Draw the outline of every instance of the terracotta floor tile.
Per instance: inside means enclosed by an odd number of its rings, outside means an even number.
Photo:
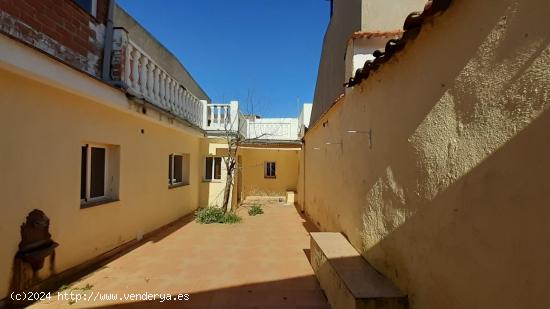
[[[232,225],[202,225],[191,221],[147,242],[73,284],[78,287],[93,284],[92,291],[107,293],[164,293],[172,295],[190,293],[191,301],[141,301],[130,303],[116,302],[119,308],[306,308],[329,308],[304,251],[309,248],[309,232],[303,227],[306,223],[294,207],[263,203],[264,214],[253,217],[248,216],[245,209],[240,209],[239,213],[243,218],[243,223]],[[75,308],[105,306],[110,304],[104,303],[80,303],[71,305],[65,301],[38,302],[34,307],[55,308],[60,307]]]

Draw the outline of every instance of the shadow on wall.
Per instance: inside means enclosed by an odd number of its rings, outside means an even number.
[[[414,308],[530,308],[550,306],[544,287],[550,286],[550,250],[548,222],[550,215],[550,183],[547,178],[550,171],[550,141],[549,86],[550,41],[547,33],[550,5],[542,1],[489,1],[483,6],[473,1],[455,1],[450,10],[404,52],[403,61],[408,61],[406,51],[414,49],[423,56],[412,72],[431,75],[415,81],[409,73],[400,73],[396,65],[388,70],[389,74],[402,74],[391,82],[397,85],[416,84],[412,91],[396,97],[406,97],[408,102],[388,98],[383,106],[369,105],[369,113],[390,124],[400,124],[392,128],[374,122],[373,127],[388,133],[383,152],[390,155],[384,159],[382,152],[375,153],[366,187],[366,206],[363,211],[363,253],[369,261],[408,291]],[[451,51],[454,47],[461,52],[446,56],[437,46],[444,42]],[[365,88],[367,93],[379,84],[370,83]],[[440,91],[421,91],[428,87],[439,87]],[[476,31],[464,31],[464,23]],[[439,86],[432,83],[439,78]]]
[[[444,308],[462,307],[467,308],[533,308],[550,306],[545,300],[546,287],[550,285],[550,271],[548,264],[550,257],[548,221],[550,217],[549,199],[550,183],[547,179],[550,171],[550,113],[547,111],[527,128],[432,200],[425,204],[413,215],[365,253],[369,260],[387,270],[394,269],[390,274],[397,282],[404,276],[412,298],[424,300],[430,298],[435,307]],[[463,295],[476,295],[480,289],[484,294],[474,298]],[[496,297],[504,291],[509,291],[502,297]]]

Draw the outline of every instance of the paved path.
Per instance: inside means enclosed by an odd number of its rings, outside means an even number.
[[[263,206],[265,214],[253,217],[248,216],[245,208],[241,208],[239,213],[244,219],[242,223],[233,225],[223,225],[219,224],[203,225],[192,222],[182,224],[154,238],[137,248],[69,286],[64,292],[90,296],[117,293],[118,298],[125,297],[124,293],[161,293],[176,296],[180,293],[187,293],[191,296],[189,301],[116,301],[81,301],[75,302],[56,300],[34,304],[35,308],[74,307],[134,307],[211,308],[329,308],[308,261],[310,224],[301,217],[294,207],[271,203]]]

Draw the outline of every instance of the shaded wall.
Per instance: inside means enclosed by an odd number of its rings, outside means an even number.
[[[313,124],[334,101],[337,98],[343,93],[344,89],[343,85],[345,74],[345,69],[344,64],[346,48],[346,43],[353,33],[361,30],[361,10],[362,0],[334,0],[334,8],[332,17],[324,37],[323,46],[319,65],[311,117],[310,124]]]
[[[488,1],[456,0],[445,14],[424,25],[418,38],[360,85],[354,89],[306,134],[305,206],[307,213],[323,231],[342,231],[367,260],[409,294],[412,308],[541,308],[550,306],[545,290],[550,284],[550,245],[548,241],[550,210],[550,182],[546,179],[550,173],[550,50],[549,23],[550,2],[542,0],[492,0]]]
[[[199,190],[199,169],[190,169],[190,185],[168,189],[168,157],[171,152],[190,154],[190,167],[199,164],[199,148],[200,138],[174,129],[170,129],[58,89],[0,70],[0,83],[3,89],[0,93],[0,173],[0,190],[2,214],[0,218],[0,248],[0,299],[7,295],[11,275],[13,258],[17,251],[20,239],[20,226],[29,212],[36,208],[44,211],[50,220],[50,233],[59,246],[56,250],[55,271],[60,272],[77,265],[192,212],[198,206]],[[80,209],[81,145],[86,142],[119,145],[119,201],[84,209]],[[43,278],[49,273],[42,271],[38,274]]]

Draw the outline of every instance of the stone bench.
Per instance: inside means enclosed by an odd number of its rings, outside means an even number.
[[[390,281],[378,272],[356,251],[342,234],[338,233],[319,232],[311,234],[311,263],[314,271],[332,307],[337,309],[358,308],[372,309],[377,308],[402,309],[408,308],[408,298]]]

